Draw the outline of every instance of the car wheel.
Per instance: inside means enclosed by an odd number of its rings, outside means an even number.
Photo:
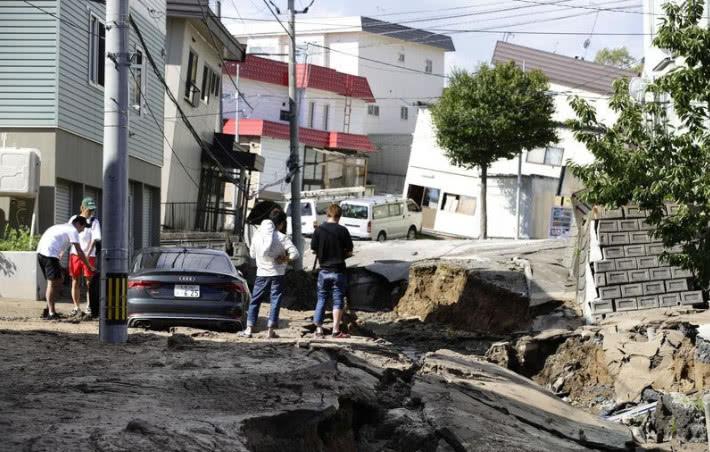
[[[415,226],[411,226],[408,231],[407,236],[407,240],[415,240],[417,237],[417,230]]]
[[[377,239],[377,241],[380,242],[385,242],[386,240],[386,233],[383,231],[382,231],[378,234]]]

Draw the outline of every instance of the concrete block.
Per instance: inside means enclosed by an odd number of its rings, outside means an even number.
[[[649,256],[654,256],[662,254],[665,250],[665,248],[662,244],[656,243],[653,243],[645,245],[645,254]]]
[[[623,211],[621,208],[611,209],[606,208],[602,208],[600,214],[601,218],[610,219],[624,218],[623,217]]]
[[[618,230],[619,225],[617,220],[599,220],[598,225],[598,233],[609,232],[618,232],[619,228]]]
[[[692,277],[692,272],[689,270],[683,269],[679,267],[671,267],[671,274],[673,279],[682,278],[688,278]]]
[[[639,219],[638,221],[637,219],[639,226],[639,230],[642,231],[648,231],[654,229],[654,227],[645,220],[643,219]]]
[[[665,294],[659,295],[659,303],[660,307],[676,306],[680,304],[681,298],[679,293],[673,293],[671,294]]]
[[[616,269],[615,261],[611,260],[604,260],[602,261],[598,261],[593,263],[595,273],[600,273],[605,272],[617,270]]]
[[[590,309],[592,314],[601,314],[613,312],[613,300],[601,300],[597,299],[590,302]]]
[[[681,304],[686,305],[703,303],[703,296],[702,291],[693,291],[683,292],[680,294],[681,300]]]
[[[634,205],[623,206],[624,214],[624,218],[646,218],[647,214],[646,210]]]
[[[668,215],[673,215],[677,214],[679,209],[679,205],[675,204],[667,204],[666,207],[666,211]]]
[[[616,311],[630,311],[638,309],[637,298],[622,298],[615,300]]]
[[[642,244],[649,243],[653,240],[650,236],[648,231],[638,231],[634,232],[629,232],[629,244]]]
[[[620,246],[610,246],[602,249],[602,252],[604,259],[610,259],[626,257],[624,247]]]
[[[608,241],[607,245],[615,246],[622,245],[628,245],[630,242],[629,233],[625,232],[618,232],[614,233],[605,233]],[[600,239],[600,244],[605,245],[602,243]]]
[[[646,252],[644,245],[628,245],[623,247],[624,251],[624,255],[627,257],[636,257],[643,256],[647,253]]]
[[[650,309],[659,307],[659,301],[658,296],[643,296],[638,298],[637,301],[638,309]]]
[[[638,257],[637,260],[638,268],[641,269],[651,268],[659,266],[659,261],[657,256],[644,256],[642,257]]]
[[[666,288],[666,292],[670,293],[671,292],[679,292],[688,290],[688,286],[687,279],[675,279],[673,280],[669,280],[665,281]]]
[[[633,270],[628,272],[628,278],[631,283],[648,281],[650,278],[649,270],[645,269],[640,270]]]
[[[625,298],[639,296],[644,295],[642,286],[641,282],[636,284],[629,284],[620,286],[621,292],[621,296]]]
[[[659,267],[650,269],[649,268],[650,280],[666,280],[671,278],[671,271],[669,267]]]
[[[622,294],[621,293],[620,286],[609,286],[598,288],[599,297],[604,300],[609,300],[617,298],[621,298]]]
[[[602,287],[607,285],[606,280],[605,273],[597,273],[594,275],[595,285],[597,287]]]
[[[0,297],[14,298],[26,300],[43,300],[45,297],[46,285],[46,281],[39,266],[36,252],[6,251],[0,251],[0,277]]]
[[[665,285],[663,281],[653,281],[651,282],[642,283],[643,289],[643,295],[648,295],[665,294]]]
[[[628,232],[639,231],[639,221],[641,220],[635,219],[624,219],[622,220],[618,220],[618,225],[619,231]]]
[[[622,271],[629,270],[633,270],[637,269],[638,264],[636,258],[620,258],[614,260],[616,270]]]
[[[615,271],[606,273],[606,284],[610,285],[621,284],[625,284],[629,282],[628,274],[624,271]]]

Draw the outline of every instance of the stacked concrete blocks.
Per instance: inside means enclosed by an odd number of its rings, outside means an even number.
[[[704,302],[702,291],[692,291],[689,279],[693,276],[690,272],[678,267],[672,267],[661,261],[659,257],[665,250],[671,253],[682,251],[678,246],[668,249],[650,232],[651,227],[645,220],[647,212],[637,206],[626,206],[621,209],[604,209],[593,223],[593,227],[601,253],[602,259],[594,261],[591,266],[597,297],[589,301],[588,307],[593,319],[605,313],[639,310],[661,307],[698,304]],[[668,205],[668,211],[673,211],[677,207]]]

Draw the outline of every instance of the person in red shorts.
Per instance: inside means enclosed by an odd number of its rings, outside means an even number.
[[[96,269],[96,245],[101,239],[101,230],[99,222],[95,216],[96,210],[96,202],[92,197],[87,197],[82,200],[80,215],[87,219],[87,226],[79,235],[81,247],[93,269]],[[77,315],[81,314],[80,301],[80,285],[82,275],[85,279],[87,296],[87,302],[85,315],[91,316],[90,305],[90,286],[94,271],[85,264],[77,254],[75,249],[71,247],[69,259],[69,273],[72,279],[72,299],[75,307],[72,311],[71,315]],[[75,215],[70,218],[69,223],[77,216]]]

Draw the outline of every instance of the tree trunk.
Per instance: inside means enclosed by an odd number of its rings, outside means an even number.
[[[481,206],[480,213],[480,230],[479,239],[487,239],[487,166],[481,166],[481,178],[480,201]]]

